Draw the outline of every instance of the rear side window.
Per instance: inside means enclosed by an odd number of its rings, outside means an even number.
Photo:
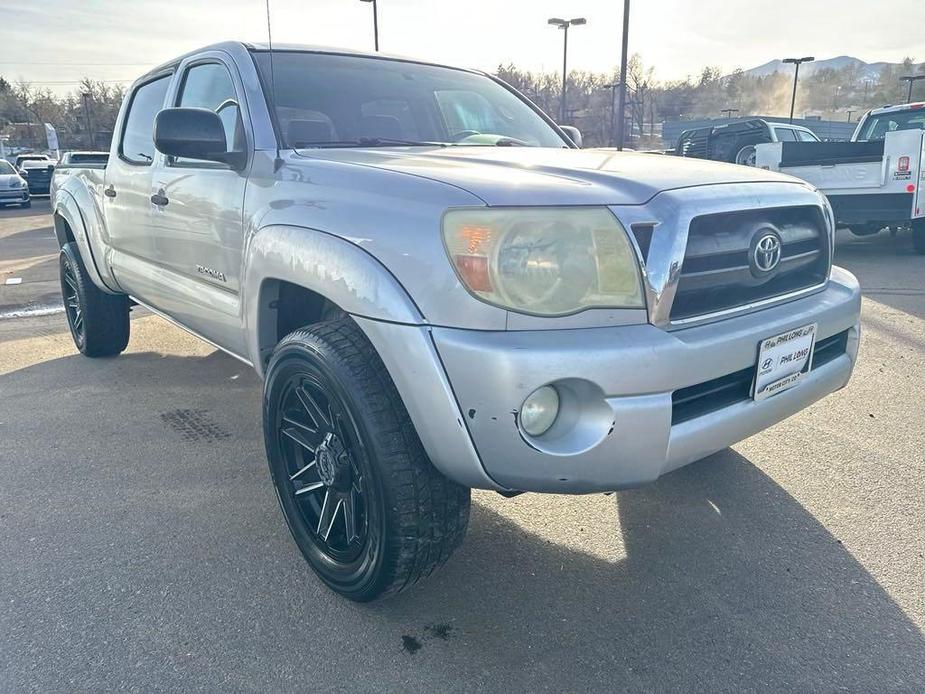
[[[775,128],[775,132],[777,136],[778,141],[782,142],[789,141],[796,141],[797,139],[793,130],[788,128]]]
[[[154,122],[157,113],[162,110],[169,81],[169,75],[144,84],[137,89],[133,95],[123,131],[120,152],[123,158],[131,163],[147,165],[153,161],[155,151],[153,138]]]
[[[804,142],[818,142],[819,140],[814,134],[810,132],[800,131],[796,131],[799,141]]]
[[[239,105],[231,75],[224,65],[217,63],[205,63],[192,66],[186,73],[178,103],[180,107],[208,109],[218,114],[223,124],[227,151],[239,151],[243,149],[244,138]],[[176,159],[183,163],[200,163],[196,159]]]

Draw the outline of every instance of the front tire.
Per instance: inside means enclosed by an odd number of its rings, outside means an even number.
[[[99,289],[89,278],[78,249],[72,241],[62,247],[59,257],[59,273],[66,316],[72,337],[79,351],[87,357],[100,357],[111,356],[121,353],[127,347],[130,331],[128,296],[108,294]]]
[[[394,384],[374,348],[349,316],[345,316],[295,331],[279,342],[268,367],[264,393],[264,435],[270,470],[282,510],[296,544],[316,574],[332,589],[350,600],[364,602],[402,591],[445,562],[463,539],[468,522],[470,491],[442,476],[429,461]]]
[[[920,219],[912,221],[912,233],[913,247],[916,253],[920,255],[925,255],[925,219]]]

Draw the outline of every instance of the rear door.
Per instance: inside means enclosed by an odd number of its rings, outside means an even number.
[[[243,338],[240,293],[243,241],[243,204],[248,169],[235,170],[227,164],[167,156],[157,153],[149,195],[158,202],[152,213],[150,232],[156,262],[161,269],[157,279],[164,285],[156,307],[201,335],[240,355],[246,352]],[[245,129],[243,86],[232,63],[226,61],[223,53],[204,53],[181,64],[176,88],[169,98],[170,106],[204,108],[216,112],[222,120],[229,150],[243,150],[249,153],[252,139]]]

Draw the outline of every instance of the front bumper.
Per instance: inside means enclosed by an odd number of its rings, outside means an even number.
[[[580,493],[620,489],[648,482],[671,470],[711,454],[777,423],[848,383],[856,359],[859,337],[860,289],[852,274],[835,267],[826,289],[807,297],[746,315],[688,329],[669,331],[650,325],[570,330],[487,332],[432,327],[433,341],[458,403],[462,420],[487,476],[499,487],[526,491]],[[672,425],[672,392],[754,366],[760,340],[809,323],[817,323],[817,342],[844,332],[848,337],[843,353],[812,370],[796,387],[758,403],[746,398],[705,414]],[[529,439],[517,425],[518,410],[527,394],[548,382],[564,386],[563,408],[572,407],[573,426],[551,440]],[[419,432],[440,425],[413,403],[408,408]],[[452,476],[440,461],[445,452],[427,447],[436,465]],[[402,391],[406,403],[416,395]]]
[[[0,190],[0,204],[16,204],[30,201],[30,197],[29,188],[20,188],[18,189],[14,189]]]

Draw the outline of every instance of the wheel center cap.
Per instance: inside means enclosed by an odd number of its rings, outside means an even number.
[[[329,441],[327,439],[320,444],[316,450],[316,464],[321,481],[327,486],[333,486],[337,473],[337,464],[335,456],[329,445]]]

